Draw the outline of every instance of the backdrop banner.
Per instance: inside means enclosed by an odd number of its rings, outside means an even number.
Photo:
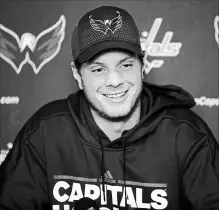
[[[71,34],[77,22],[82,15],[93,8],[103,5],[117,6],[125,9],[133,16],[140,30],[142,49],[146,51],[145,61],[147,67],[145,80],[157,84],[173,84],[183,87],[193,95],[197,105],[192,109],[206,121],[219,143],[218,122],[219,117],[218,54],[219,47],[218,40],[219,29],[218,0],[178,0],[174,1],[166,0],[120,1],[105,1],[0,1],[0,143],[0,165],[13,143],[15,137],[26,121],[41,107],[48,102],[66,97],[79,89],[73,77],[70,64],[72,60],[71,47]]]

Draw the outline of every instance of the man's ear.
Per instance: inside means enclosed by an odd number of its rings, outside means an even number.
[[[145,70],[145,65],[142,65],[141,74],[143,81],[146,73]]]
[[[83,90],[82,81],[81,75],[79,74],[78,70],[75,65],[74,62],[71,62],[71,66],[74,78],[75,78],[77,82],[80,89]]]

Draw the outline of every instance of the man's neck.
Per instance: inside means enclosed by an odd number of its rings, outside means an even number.
[[[121,136],[123,131],[126,130],[133,128],[140,120],[141,105],[140,101],[135,110],[127,121],[117,122],[112,122],[100,116],[97,112],[92,109],[91,108],[91,112],[93,116],[96,123],[99,127],[108,137],[112,142],[114,140]]]

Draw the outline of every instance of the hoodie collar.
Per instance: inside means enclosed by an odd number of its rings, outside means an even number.
[[[89,104],[86,99],[82,90],[75,94],[69,95],[68,100],[69,106],[74,119],[81,133],[82,138],[90,144],[95,145],[99,147],[99,138],[101,141],[103,146],[107,148],[123,148],[123,138],[127,139],[126,140],[126,146],[132,145],[132,144],[151,132],[157,127],[165,114],[170,108],[177,107],[185,107],[190,108],[194,106],[195,104],[193,97],[186,91],[182,88],[174,85],[165,85],[161,86],[145,82],[143,84],[143,89],[141,99],[141,118],[139,123],[131,129],[127,131],[124,131],[121,137],[113,141],[111,141],[106,135],[99,127],[96,123],[94,119],[90,110]]]
[[[103,145],[105,146],[110,145],[112,141],[108,138],[108,137],[99,127],[96,123],[90,109],[89,104],[83,93],[82,100],[81,108],[82,114],[82,118],[87,128],[92,134],[95,138],[96,139],[101,139]],[[141,98],[141,116],[140,120],[144,118],[146,115],[149,109],[149,102],[148,97],[145,93]],[[124,130],[122,134],[122,136],[129,132],[131,129],[129,130]],[[119,139],[113,140],[116,141],[122,141],[121,138],[117,138]]]

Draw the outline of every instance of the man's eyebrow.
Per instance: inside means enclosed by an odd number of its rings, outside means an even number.
[[[101,62],[97,61],[93,60],[95,61],[92,61],[88,62],[88,66],[91,65],[95,64],[104,66],[105,64]],[[129,59],[135,58],[134,57],[130,55],[131,56],[126,57],[118,62],[118,64],[120,64],[125,61]]]
[[[130,56],[126,57],[123,59],[119,61],[119,65],[120,64],[125,61],[129,59],[133,59],[134,58],[131,54]]]
[[[90,61],[92,62],[88,62],[87,65],[88,68],[92,68],[93,66],[98,65],[104,67],[105,67],[105,64],[97,61]]]
[[[88,65],[98,64],[99,65],[103,65],[105,64],[97,61],[90,61],[92,62],[88,62]]]

